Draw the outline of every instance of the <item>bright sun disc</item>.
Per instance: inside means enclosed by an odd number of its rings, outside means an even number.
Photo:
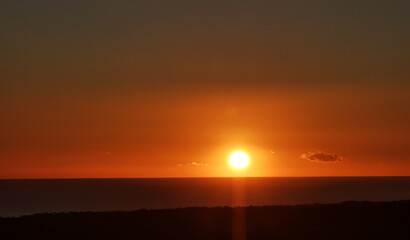
[[[248,156],[245,153],[241,152],[236,152],[232,154],[230,158],[230,164],[235,168],[243,168],[247,166],[249,162]]]

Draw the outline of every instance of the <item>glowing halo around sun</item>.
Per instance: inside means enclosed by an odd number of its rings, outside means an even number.
[[[240,169],[246,167],[249,163],[249,159],[247,155],[245,153],[241,152],[235,152],[230,156],[230,160],[229,161],[232,167]]]

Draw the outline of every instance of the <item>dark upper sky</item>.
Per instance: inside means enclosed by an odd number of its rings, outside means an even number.
[[[335,167],[302,164],[299,155],[312,151],[336,152],[354,163],[386,164],[392,168],[385,173],[378,167],[368,174],[406,174],[402,166],[409,163],[409,112],[407,108],[410,90],[410,1],[288,1],[164,1],[12,1],[0,2],[1,39],[0,52],[0,96],[1,124],[0,149],[3,153],[0,162],[5,177],[41,176],[45,169],[60,169],[56,176],[86,176],[97,168],[150,168],[153,176],[186,176],[172,167],[200,156],[200,160],[218,166],[212,152],[225,152],[234,147],[255,146],[282,151],[272,172],[264,172],[265,175],[337,175]],[[122,157],[101,161],[100,151],[113,157],[120,151]],[[97,176],[121,176],[119,172],[104,170]],[[361,164],[356,170],[340,173],[366,175]],[[197,175],[227,175],[221,170],[208,171]],[[124,174],[128,176],[140,176],[138,172]],[[156,149],[160,149],[169,153],[160,155]],[[156,171],[156,163],[165,169]],[[339,169],[356,168],[347,165]],[[287,166],[282,159],[292,163]]]
[[[21,88],[63,88],[92,89],[140,87],[160,84],[171,85],[210,85],[231,84],[251,85],[260,84],[289,85],[355,84],[360,83],[371,84],[378,82],[404,85],[409,76],[410,37],[409,24],[410,3],[406,1],[350,1],[174,1],[71,1],[51,1],[3,1],[1,8],[2,35],[1,44],[3,72],[6,77],[6,86]]]

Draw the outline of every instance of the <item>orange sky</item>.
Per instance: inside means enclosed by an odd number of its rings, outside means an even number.
[[[240,90],[205,92],[191,94],[161,93],[154,97],[149,94],[134,95],[88,96],[74,96],[68,100],[60,96],[53,96],[53,101],[49,101],[50,96],[19,99],[2,109],[8,110],[7,121],[3,120],[2,157],[0,172],[4,178],[47,177],[125,177],[248,176],[396,175],[408,175],[409,164],[407,160],[409,136],[402,130],[409,116],[403,115],[405,106],[400,103],[408,101],[408,95],[398,89],[392,92],[377,88],[337,89],[316,89],[308,91],[304,88],[291,90]],[[233,170],[228,165],[229,154],[239,149],[249,155],[252,164],[245,170]],[[303,154],[320,151],[339,155],[343,160],[332,162],[320,162],[299,158]]]
[[[44,3],[7,3],[0,10],[7,24],[0,62],[4,68],[0,73],[0,178],[185,177],[232,176],[289,176],[410,175],[410,113],[408,109],[410,94],[409,80],[408,15],[409,4],[400,5],[376,0],[370,8],[364,1],[293,3],[286,1],[261,2],[225,1],[193,4],[187,1],[177,1],[171,6],[164,0],[155,5],[146,0],[135,3],[55,3],[45,0]],[[234,170],[228,166],[229,154],[239,150],[247,153],[251,163],[245,170]]]

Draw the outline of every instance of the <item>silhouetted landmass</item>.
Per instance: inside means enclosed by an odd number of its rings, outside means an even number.
[[[237,222],[246,219],[246,227],[240,227],[242,232],[246,232],[246,239],[310,239],[314,240],[327,239],[410,239],[410,200],[383,202],[345,202],[337,204],[321,204],[288,206],[238,207],[188,208],[157,210],[142,210],[126,212],[117,211],[113,212],[81,212],[59,213],[46,213],[14,218],[0,218],[0,239],[180,239],[232,239],[232,234]]]

